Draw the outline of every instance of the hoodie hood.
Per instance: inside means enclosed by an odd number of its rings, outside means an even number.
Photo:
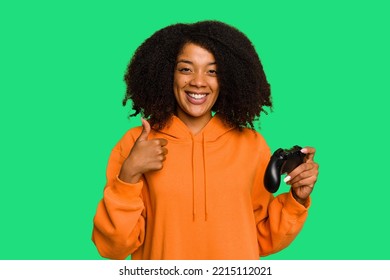
[[[226,125],[223,121],[217,113],[206,125],[197,135],[193,135],[189,128],[187,127],[185,123],[181,121],[178,117],[174,116],[172,118],[165,127],[161,130],[159,132],[168,136],[176,139],[187,140],[199,137],[200,134],[202,138],[204,138],[205,142],[212,142],[217,141],[219,137],[220,137],[234,128]]]
[[[208,164],[207,159],[208,155],[207,150],[207,145],[216,141],[234,128],[226,125],[217,113],[198,134],[194,135],[186,125],[185,123],[181,121],[178,117],[174,116],[163,129],[158,131],[160,133],[168,140],[172,140],[180,142],[191,142],[192,148],[192,154],[190,155],[192,160],[192,182],[192,206],[193,220],[196,220],[197,209],[196,192],[199,187],[203,188],[204,198],[204,220],[207,221],[208,206],[207,193],[207,186],[208,182],[207,169]],[[196,174],[195,170],[197,165],[195,161],[195,153],[201,152],[203,171],[203,182],[197,182]]]

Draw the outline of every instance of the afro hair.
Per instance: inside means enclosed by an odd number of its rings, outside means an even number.
[[[127,85],[125,97],[122,102],[125,106],[128,100],[132,101],[134,113],[130,117],[140,114],[147,118],[153,127],[159,129],[165,126],[170,119],[176,112],[177,105],[173,90],[173,78],[177,57],[185,44],[192,43],[206,49],[214,55],[218,69],[217,77],[220,89],[218,99],[211,110],[220,116],[227,125],[237,128],[248,127],[254,129],[253,122],[259,118],[265,106],[272,107],[270,92],[270,86],[267,80],[260,60],[254,47],[246,35],[234,27],[218,21],[201,21],[193,24],[178,23],[168,26],[156,32],[142,43],[135,52],[128,66],[124,79]]]

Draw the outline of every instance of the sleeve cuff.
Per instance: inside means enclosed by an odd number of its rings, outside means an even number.
[[[291,192],[291,191],[288,193],[282,194],[278,196],[278,198],[283,205],[284,211],[290,215],[291,216],[299,217],[307,213],[309,206],[310,208],[311,202],[311,198],[309,197],[305,203],[305,205],[303,205],[296,201]]]
[[[290,188],[289,197],[291,198],[297,203],[302,206],[306,208],[307,210],[310,207],[311,203],[311,197],[309,196],[306,201],[303,205],[301,204],[295,199],[291,189]]]
[[[117,183],[118,183],[124,186],[130,186],[134,187],[138,186],[142,186],[143,183],[141,179],[136,183],[130,183],[123,181],[119,178],[119,175],[117,175],[116,178]]]
[[[134,184],[128,183],[121,180],[120,180],[117,175],[116,178],[111,186],[106,189],[105,192],[108,196],[121,201],[126,200],[124,201],[129,201],[139,197],[141,193],[143,185],[143,181],[141,180]]]

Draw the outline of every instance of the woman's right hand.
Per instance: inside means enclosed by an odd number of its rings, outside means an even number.
[[[162,138],[148,139],[151,129],[150,125],[147,120],[142,118],[142,125],[143,129],[141,133],[123,164],[118,177],[121,180],[128,183],[137,183],[140,179],[143,174],[150,171],[154,171],[162,169],[163,165],[163,162],[166,158],[168,151],[165,146],[169,143],[167,140]]]

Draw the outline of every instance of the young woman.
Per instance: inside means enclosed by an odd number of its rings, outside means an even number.
[[[159,30],[144,42],[136,51],[128,67],[125,77],[127,88],[124,104],[131,99],[135,113],[143,116],[142,125],[129,130],[112,150],[107,169],[107,180],[103,198],[98,206],[94,220],[93,240],[100,254],[106,258],[123,259],[131,255],[132,259],[255,259],[278,251],[288,246],[300,231],[307,216],[311,193],[318,176],[318,164],[313,161],[315,149],[307,146],[301,151],[307,154],[305,161],[288,175],[291,190],[275,197],[266,191],[263,184],[263,178],[271,153],[269,148],[262,136],[254,130],[253,122],[267,106],[271,107],[270,88],[257,53],[248,38],[236,28],[217,21],[204,21],[192,24],[175,24]]]

